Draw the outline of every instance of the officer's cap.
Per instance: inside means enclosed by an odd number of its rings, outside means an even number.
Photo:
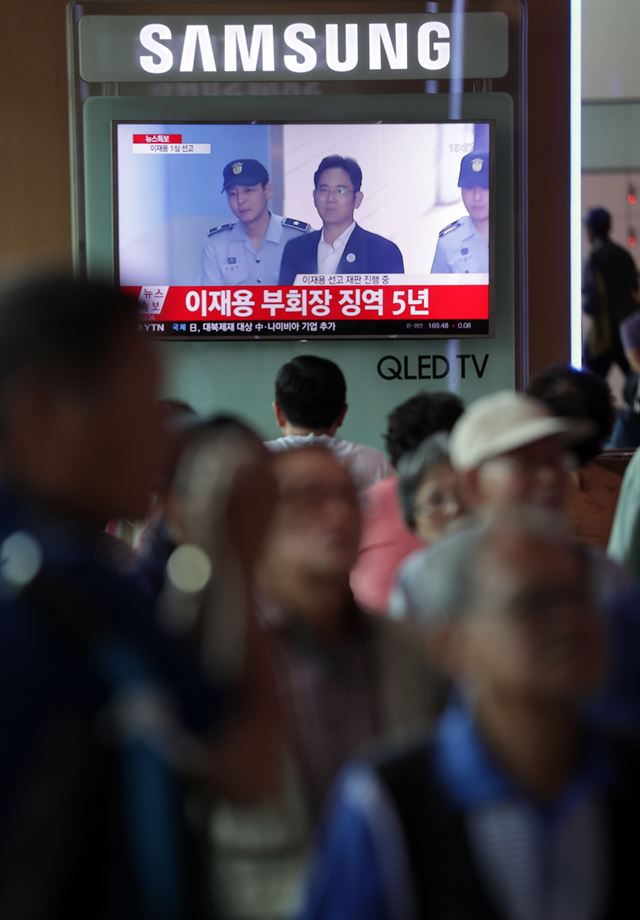
[[[232,161],[225,166],[223,172],[223,192],[234,186],[253,186],[259,184],[266,184],[269,180],[269,175],[266,169],[259,161],[252,159],[238,159]]]
[[[487,152],[473,151],[465,156],[461,160],[458,184],[459,188],[472,188],[477,187],[489,189],[489,156]]]

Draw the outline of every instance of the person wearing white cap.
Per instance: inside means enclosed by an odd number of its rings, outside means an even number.
[[[524,504],[560,511],[564,508],[569,492],[568,473],[573,463],[568,446],[591,434],[591,424],[587,421],[554,417],[546,406],[534,398],[511,391],[501,391],[481,398],[472,404],[453,427],[450,444],[451,461],[471,508],[482,515],[489,515],[508,506]]]
[[[543,403],[527,395],[510,391],[501,391],[475,400],[454,425],[449,442],[450,460],[458,475],[460,488],[466,503],[473,515],[468,524],[490,520],[499,514],[520,506],[538,508],[557,513],[565,512],[570,493],[570,471],[574,462],[569,447],[592,435],[593,425],[589,420],[554,417]],[[392,616],[429,621],[431,614],[426,586],[439,562],[426,550],[411,555],[399,573],[393,596]],[[621,588],[623,572],[595,550],[591,555],[597,570],[596,576],[599,595],[606,598]],[[445,553],[446,544],[439,544]]]

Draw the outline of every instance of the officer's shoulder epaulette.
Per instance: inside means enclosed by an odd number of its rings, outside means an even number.
[[[444,236],[453,230],[461,226],[464,222],[464,218],[459,218],[443,228],[439,233],[440,238]]]
[[[282,226],[287,228],[296,229],[302,232],[305,232],[309,230],[311,226],[310,224],[303,221],[298,220],[290,218],[283,218],[282,222]]]
[[[234,228],[234,222],[229,222],[231,223],[226,223],[209,229],[207,233],[209,237],[214,235],[220,232],[230,230]]]

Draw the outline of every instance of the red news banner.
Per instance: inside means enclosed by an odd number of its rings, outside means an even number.
[[[122,289],[140,300],[143,317],[159,321],[217,321],[266,322],[275,320],[320,319],[335,321],[360,319],[373,320],[487,320],[489,316],[489,284],[444,284],[431,285],[342,286],[243,287],[127,286]]]

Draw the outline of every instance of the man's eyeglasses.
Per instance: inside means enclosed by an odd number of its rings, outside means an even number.
[[[331,195],[334,195],[338,198],[343,198],[350,194],[354,194],[355,190],[345,186],[329,187],[324,185],[320,185],[315,189],[315,193],[318,197],[327,198]]]
[[[282,504],[299,509],[316,510],[332,502],[339,502],[357,508],[359,507],[359,499],[356,491],[351,483],[343,485],[331,485],[319,483],[307,483],[282,489],[280,493],[280,500]]]
[[[454,514],[460,511],[461,507],[461,499],[457,493],[443,493],[437,492],[425,498],[422,502],[415,504],[414,510],[416,514],[424,514],[428,516],[446,514]]]
[[[569,473],[574,471],[577,467],[577,462],[574,454],[566,453],[547,455],[530,454],[524,453],[511,455],[507,454],[488,459],[484,465],[501,466],[515,472],[533,474],[543,470],[549,470]]]

